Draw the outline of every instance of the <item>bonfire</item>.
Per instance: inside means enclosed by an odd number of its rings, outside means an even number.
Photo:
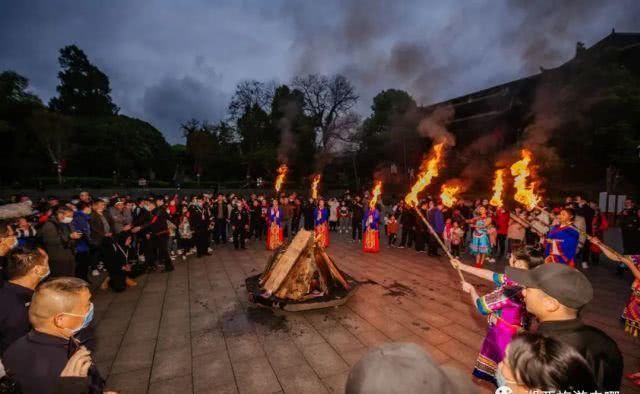
[[[337,306],[345,303],[353,292],[358,282],[340,270],[326,252],[314,239],[313,231],[300,230],[289,244],[276,251],[268,263],[263,273],[246,279],[246,285],[252,302],[260,305],[292,311],[297,311]]]

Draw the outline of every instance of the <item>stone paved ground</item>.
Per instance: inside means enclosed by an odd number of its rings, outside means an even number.
[[[243,279],[262,271],[268,255],[262,244],[252,244],[247,251],[236,252],[229,246],[218,248],[211,257],[177,262],[175,271],[169,274],[158,273],[139,278],[139,286],[120,294],[97,290],[94,295],[98,344],[95,357],[109,387],[122,393],[342,393],[349,369],[371,347],[390,341],[414,342],[424,347],[438,363],[455,367],[469,374],[485,332],[485,322],[470,305],[466,294],[461,293],[455,273],[444,259],[434,259],[407,249],[385,249],[377,255],[366,255],[354,244],[334,235],[329,253],[343,270],[365,283],[345,307],[302,313],[273,313],[266,309],[252,307],[248,301]],[[622,280],[613,276],[613,266],[604,264],[588,271],[596,289],[596,301],[586,309],[584,316],[587,321],[603,329],[617,341],[625,356],[626,371],[639,370],[640,346],[624,333],[617,321],[628,294],[629,278]],[[479,292],[490,291],[490,284],[470,280],[479,285]],[[485,386],[480,386],[482,392],[494,392]],[[633,392],[632,387],[624,386],[623,392]]]

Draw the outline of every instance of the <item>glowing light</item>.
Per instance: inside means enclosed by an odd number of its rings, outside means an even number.
[[[460,188],[459,186],[451,186],[443,185],[441,189],[441,193],[440,197],[443,205],[448,207],[452,207],[457,200],[456,195],[459,192]]]
[[[287,165],[283,164],[281,164],[278,169],[277,172],[278,172],[278,176],[276,178],[275,184],[275,188],[276,192],[280,192],[281,189],[288,171],[288,169]]]
[[[318,174],[314,176],[312,183],[311,194],[311,196],[315,201],[318,197],[318,187],[321,179],[321,175],[319,174]]]
[[[514,182],[514,187],[516,191],[514,198],[516,201],[524,205],[529,211],[536,207],[541,200],[539,196],[535,194],[535,183],[533,182],[527,187],[528,179],[531,174],[529,166],[532,160],[532,152],[526,149],[521,150],[522,159],[511,166],[511,174],[515,177]]]
[[[498,169],[495,173],[494,184],[492,189],[494,193],[489,203],[494,206],[499,207],[503,205],[502,195],[504,188],[504,169]]]
[[[438,175],[438,168],[444,147],[444,142],[442,142],[433,146],[433,152],[430,158],[426,158],[421,165],[417,180],[405,198],[405,202],[409,205],[413,207],[417,206],[418,202],[418,194],[429,185],[434,177]]]
[[[381,181],[377,181],[373,190],[372,191],[372,197],[370,201],[369,202],[369,207],[371,210],[375,209],[378,200],[382,190],[382,183]]]

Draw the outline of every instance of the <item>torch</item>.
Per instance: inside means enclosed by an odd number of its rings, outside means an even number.
[[[374,210],[375,208],[380,195],[381,195],[382,182],[381,181],[377,181],[373,190],[372,191],[372,197],[370,201],[369,202],[369,208],[370,210]]]
[[[449,186],[445,184],[441,189],[441,193],[440,197],[443,205],[448,206],[446,207],[451,208],[457,200],[456,195],[459,192],[460,188],[459,186]]]
[[[502,206],[503,204],[502,196],[504,188],[504,170],[498,169],[495,173],[494,185],[492,189],[494,193],[489,203],[493,206],[498,207]]]
[[[288,171],[288,168],[286,164],[281,164],[278,168],[277,170],[278,174],[276,178],[275,185],[275,189],[277,195],[280,191],[284,182],[286,175]]]
[[[312,199],[317,200],[318,196],[318,186],[320,182],[321,178],[321,176],[322,175],[319,174],[315,175],[312,182],[311,195]]]
[[[532,160],[532,153],[524,148],[521,153],[522,155],[522,159],[511,166],[511,173],[514,177],[514,185],[516,192],[514,199],[525,206],[530,211],[534,209],[538,209],[548,214],[550,214],[545,208],[539,205],[541,199],[534,191],[535,183],[531,183],[531,185],[527,186],[527,179],[530,175],[529,165]],[[600,246],[620,258],[624,258],[622,255],[604,243],[600,242]],[[589,240],[593,238],[592,236],[572,225],[569,225]]]
[[[421,167],[421,171],[418,176],[416,183],[412,186],[411,190],[405,197],[405,203],[414,209],[417,214],[427,227],[432,236],[436,239],[447,255],[451,262],[454,258],[454,257],[427,220],[419,209],[418,206],[418,194],[428,186],[433,178],[438,175],[438,165],[443,153],[444,143],[440,143],[433,146],[433,157],[423,163]],[[461,281],[465,281],[461,271],[459,267],[455,267]]]

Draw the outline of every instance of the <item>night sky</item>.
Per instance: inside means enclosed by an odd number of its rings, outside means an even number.
[[[123,114],[142,118],[160,129],[171,143],[183,142],[178,125],[189,117],[215,121],[225,118],[227,104],[238,81],[249,79],[287,83],[296,75],[310,73],[342,73],[353,82],[360,96],[359,111],[366,117],[373,96],[381,90],[391,88],[406,89],[421,104],[432,103],[537,72],[540,66],[550,68],[572,58],[577,40],[590,46],[612,30],[640,32],[640,0],[581,1],[537,0],[402,1],[362,0],[283,1],[273,0],[198,1],[64,0],[3,0],[0,9],[0,70],[11,69],[29,78],[32,90],[46,102],[56,93],[59,48],[74,43],[84,50],[91,60],[110,77],[113,98]]]

